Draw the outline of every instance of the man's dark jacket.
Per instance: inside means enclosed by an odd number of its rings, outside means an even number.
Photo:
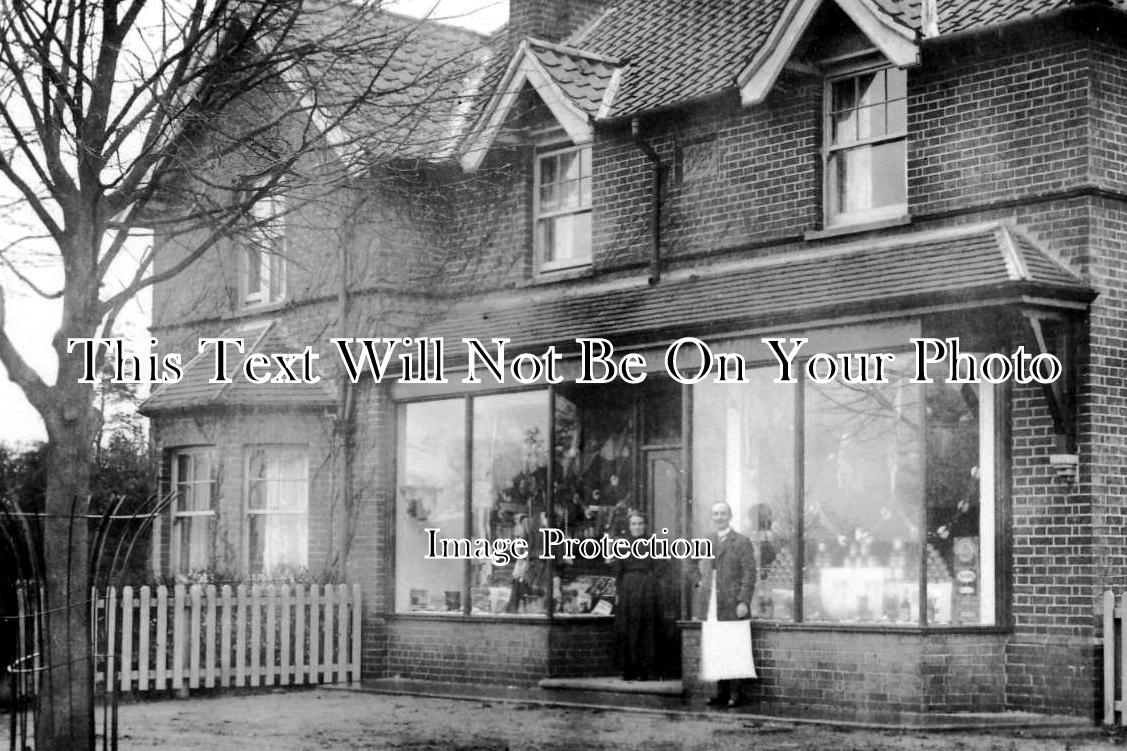
[[[713,570],[716,574],[717,620],[737,620],[737,603],[743,602],[750,612],[752,596],[756,580],[756,569],[753,546],[748,538],[732,529],[721,542],[716,532],[709,533],[708,538],[712,543],[714,558],[700,560],[701,577],[699,591],[698,618],[706,619]]]

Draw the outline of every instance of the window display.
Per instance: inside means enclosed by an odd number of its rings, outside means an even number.
[[[555,401],[555,463],[553,497],[553,524],[575,538],[623,537],[628,533],[629,511],[640,503],[634,493],[636,473],[635,403],[622,388],[590,387],[572,387],[557,391]],[[612,615],[615,603],[615,587],[612,567],[603,561],[563,559],[555,563],[555,613],[569,615]]]
[[[473,538],[494,540],[522,538],[529,541],[529,557],[498,566],[488,559],[471,561],[471,614],[545,614],[550,581],[547,562],[539,559],[540,528],[546,525],[548,406],[548,392],[541,391],[526,392],[473,398],[472,482]]]
[[[627,536],[630,510],[646,510],[647,498],[639,491],[643,457],[679,450],[680,390],[663,386],[562,386],[553,392],[543,389],[409,403],[399,407],[398,501],[396,511],[396,607],[397,611],[477,615],[583,616],[612,616],[617,596],[613,567],[600,557],[540,559],[543,528],[557,527],[565,537],[581,540]],[[428,529],[438,529],[431,537],[507,543],[526,541],[527,557],[501,560],[492,557],[428,558]],[[662,518],[675,518],[679,492],[658,509]],[[669,602],[677,604],[679,589],[670,583]],[[640,412],[650,410],[643,430]],[[651,442],[639,448],[640,433]],[[470,458],[468,499],[466,456]]]
[[[990,625],[994,623],[994,392],[989,385],[936,383],[925,385],[908,383],[908,374],[888,369],[888,383],[775,384],[764,370],[749,372],[750,384],[694,385],[694,497],[699,500],[727,500],[733,509],[733,525],[755,541],[759,578],[752,606],[752,618],[779,621],[903,625]],[[707,502],[694,504],[694,530],[708,529]],[[801,496],[795,497],[796,462],[801,462]],[[795,608],[794,593],[800,576],[802,588],[801,608]]]
[[[907,377],[889,367],[887,384],[805,384],[805,473],[806,551],[804,575],[804,615],[806,621],[918,623],[919,581],[924,462],[922,442],[921,387],[909,384]]]
[[[456,560],[425,560],[426,528],[436,528],[445,534],[461,537],[465,531],[465,431],[464,402],[461,398],[403,404],[399,411],[398,483],[396,517],[396,609],[401,612],[425,612],[458,615],[463,614],[464,562]]]
[[[732,509],[732,527],[751,538],[754,547],[758,579],[750,608],[753,617],[784,621],[793,619],[794,604],[795,474],[794,469],[795,385],[774,383],[775,368],[749,369],[747,385],[705,383],[694,387],[693,413],[695,499],[693,528],[696,533],[713,529],[709,514],[713,503],[726,501]]]

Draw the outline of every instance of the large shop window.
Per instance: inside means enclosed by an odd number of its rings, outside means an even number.
[[[264,574],[270,577],[282,577],[299,573],[308,566],[308,527],[309,463],[307,449],[296,447],[255,447],[250,449],[247,458],[247,500],[249,568],[250,574]]]
[[[753,539],[759,569],[752,617],[781,621],[902,625],[990,625],[994,623],[994,393],[990,387],[964,384],[910,384],[906,375],[892,372],[886,384],[773,384],[774,370],[752,371],[750,385],[699,385],[694,388],[694,530],[708,529],[710,502],[726,499],[733,508],[733,525]]]
[[[182,574],[209,570],[213,562],[218,480],[214,454],[210,447],[176,450],[171,456],[172,484],[175,492],[171,513],[172,520],[171,557],[173,573]]]
[[[907,205],[907,107],[905,71],[895,68],[884,68],[830,79],[827,84],[825,160],[827,225],[836,225],[891,219],[905,214]]]
[[[564,385],[553,391],[537,390],[407,403],[399,407],[398,486],[396,516],[396,611],[401,612],[490,615],[563,616],[613,615],[616,600],[613,567],[603,560],[557,558],[541,561],[541,528],[555,526],[571,539],[626,535],[631,508],[649,509],[637,490],[645,456],[678,445],[680,438],[680,399],[647,387],[577,387]],[[499,540],[528,539],[529,553],[525,560],[428,559],[428,529],[437,529],[436,537]]]
[[[428,612],[456,614],[463,613],[464,561],[425,559],[428,546],[426,529],[436,529],[443,538],[465,537],[466,528],[465,490],[466,486],[466,421],[464,399],[456,398],[401,405],[399,410],[398,483],[396,517],[396,609],[401,612]]]
[[[591,264],[591,192],[592,188],[591,149],[590,145],[540,151],[536,155],[535,192],[537,269],[540,273]]]

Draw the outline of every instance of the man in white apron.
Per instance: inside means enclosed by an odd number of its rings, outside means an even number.
[[[744,620],[750,617],[751,600],[756,580],[756,569],[753,546],[748,538],[730,527],[732,514],[730,506],[723,501],[712,506],[711,517],[715,531],[708,536],[712,543],[714,558],[700,561],[703,606],[698,612],[707,613],[715,574],[715,618],[720,621]],[[708,701],[709,706],[738,707],[746,701],[741,679],[717,681],[717,694]]]

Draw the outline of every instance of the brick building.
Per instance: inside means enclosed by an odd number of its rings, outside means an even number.
[[[613,675],[613,581],[605,564],[584,560],[518,563],[424,560],[427,527],[457,537],[534,539],[545,524],[582,538],[607,531],[615,504],[647,509],[654,527],[684,538],[707,532],[710,504],[726,499],[755,546],[760,572],[751,614],[760,677],[753,695],[762,709],[884,719],[934,712],[1021,710],[1094,717],[1100,698],[1098,601],[1104,589],[1127,584],[1122,363],[1127,351],[1122,243],[1127,239],[1127,53],[1122,2],[936,0],[622,0],[618,2],[513,0],[509,29],[488,40],[425,23],[415,29],[427,49],[482,46],[457,113],[456,147],[407,160],[349,186],[351,213],[314,207],[285,215],[281,261],[248,264],[240,247],[223,246],[154,294],[154,331],[166,345],[193,352],[196,336],[245,335],[251,351],[288,351],[313,342],[332,376],[316,386],[209,385],[202,359],[187,366],[184,381],[159,388],[146,405],[178,499],[158,536],[155,564],[163,574],[205,569],[236,577],[325,570],[365,587],[365,674],[446,681],[534,685],[543,678]],[[1065,366],[1055,384],[910,382],[911,338],[958,338],[963,353],[1053,353]],[[447,384],[344,382],[328,337],[432,337],[446,342]],[[887,383],[773,383],[778,367],[762,337],[807,338],[796,363],[815,353],[896,353]],[[463,337],[506,338],[509,356],[559,346],[563,382],[553,385],[467,384]],[[709,690],[695,680],[699,633],[692,567],[670,566],[664,596],[674,650],[666,669],[694,697]],[[666,348],[684,336],[747,359],[743,382],[678,384],[666,375]],[[601,337],[647,358],[644,384],[577,385],[576,337]],[[691,344],[672,357],[687,372],[703,358]]]

